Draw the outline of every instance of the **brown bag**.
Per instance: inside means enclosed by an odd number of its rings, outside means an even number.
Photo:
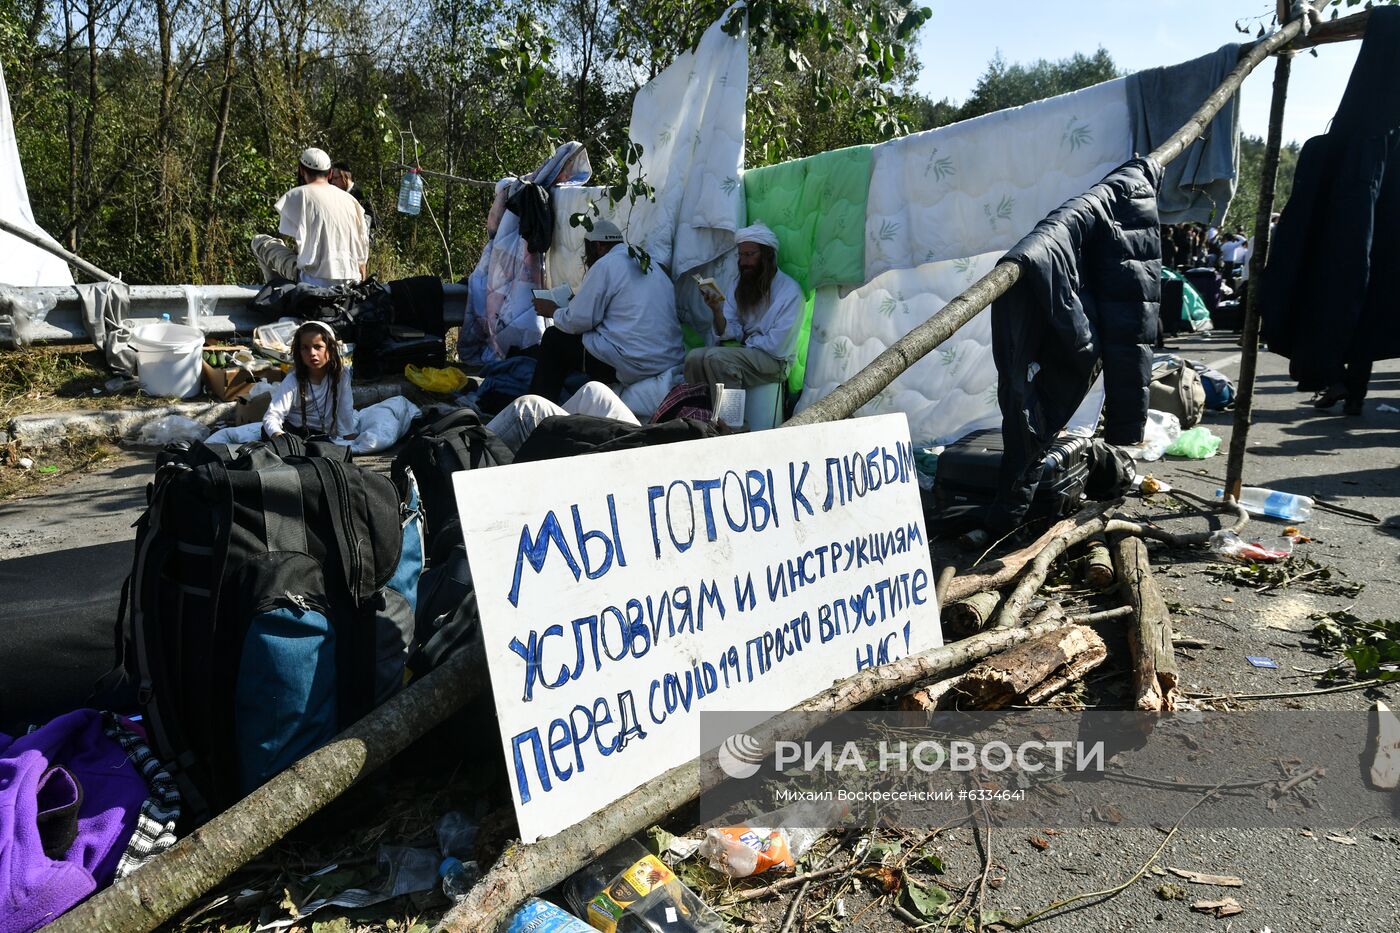
[[[1173,357],[1165,360],[1161,359],[1154,362],[1150,392],[1150,408],[1177,416],[1183,429],[1191,427],[1200,422],[1205,409],[1205,390],[1198,373],[1181,359]]]

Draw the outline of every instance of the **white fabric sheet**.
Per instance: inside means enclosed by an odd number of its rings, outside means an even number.
[[[54,239],[35,223],[20,161],[4,74],[0,67],[0,217],[21,228],[49,239]],[[65,262],[54,255],[8,233],[0,232],[0,283],[18,286],[61,286],[74,284],[71,271]]]
[[[646,182],[655,188],[655,202],[638,202],[621,225],[630,243],[646,248],[654,262],[667,266],[676,278],[732,249],[734,231],[744,223],[744,205],[741,172],[743,163],[748,66],[748,24],[731,36],[722,28],[740,4],[736,4],[705,31],[695,50],[680,55],[669,67],[635,94],[628,135],[641,148],[640,165]]]
[[[886,271],[1009,249],[1052,209],[1084,191],[1130,157],[1131,137],[1125,79],[1117,79],[1064,95],[884,143],[874,147],[866,226],[866,272],[869,280]]]
[[[804,390],[798,410],[820,399],[990,270],[999,258],[1049,212],[1096,183],[1130,156],[1130,131],[1125,82],[1122,78],[1068,94],[885,143],[874,148],[866,225],[866,284],[844,295],[833,286],[817,289]],[[916,445],[947,444],[972,431],[1001,425],[988,309],[909,370],[861,410],[861,415],[905,411]],[[1075,422],[1095,420],[1103,396],[1090,395]]]

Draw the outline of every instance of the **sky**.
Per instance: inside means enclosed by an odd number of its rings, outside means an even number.
[[[1261,21],[1268,27],[1274,7],[1274,0],[981,0],[973,4],[964,0],[921,0],[934,11],[917,49],[923,70],[915,88],[932,99],[965,100],[998,50],[1008,63],[1029,63],[1041,58],[1056,60],[1105,47],[1120,70],[1135,71],[1192,60],[1227,43],[1252,41]],[[1305,52],[1295,57],[1289,84],[1282,140],[1300,142],[1324,132],[1339,103],[1361,43],[1357,41],[1320,46],[1316,58]],[[1260,137],[1266,136],[1274,67],[1267,61],[1254,70],[1241,88],[1241,132]],[[1249,36],[1236,32],[1235,21],[1248,20]]]

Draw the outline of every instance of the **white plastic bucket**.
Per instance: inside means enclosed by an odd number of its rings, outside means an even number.
[[[199,393],[201,377],[201,352],[205,337],[198,328],[167,322],[138,326],[131,335],[129,346],[137,352],[137,374],[142,390],[150,396],[187,398]]]

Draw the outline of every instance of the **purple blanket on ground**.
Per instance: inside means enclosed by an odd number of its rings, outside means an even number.
[[[118,743],[105,735],[100,712],[80,710],[58,717],[32,733],[16,738],[0,734],[0,933],[26,933],[38,929],[110,882],[149,789]]]

